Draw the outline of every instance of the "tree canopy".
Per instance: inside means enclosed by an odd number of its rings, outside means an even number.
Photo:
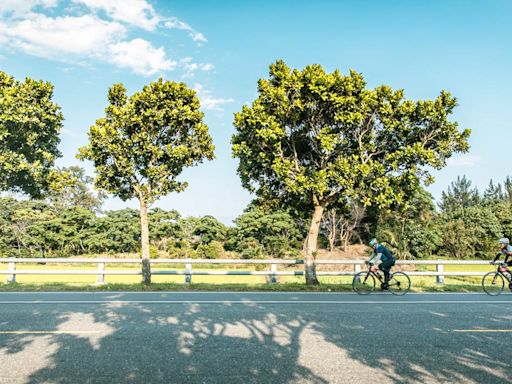
[[[176,179],[185,168],[213,158],[214,147],[207,127],[203,122],[203,113],[199,110],[200,104],[195,92],[182,83],[176,83],[159,79],[128,98],[123,84],[116,84],[111,87],[108,94],[109,104],[104,118],[98,119],[89,132],[90,144],[80,149],[79,158],[93,161],[96,171],[95,185],[109,193],[119,197],[124,200],[136,198],[151,204],[161,197],[171,192],[180,192],[186,188],[187,183]]]
[[[33,197],[38,197],[46,189],[47,179],[56,159],[61,155],[57,147],[60,141],[59,134],[62,127],[63,117],[59,107],[53,100],[53,85],[48,82],[34,80],[27,77],[22,83],[7,74],[0,71],[0,191],[6,191],[21,192]]]

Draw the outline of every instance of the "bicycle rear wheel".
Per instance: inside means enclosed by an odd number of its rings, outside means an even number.
[[[399,272],[392,273],[388,285],[388,289],[392,294],[397,295],[403,295],[409,291],[411,284],[409,276],[403,272],[397,271]]]
[[[482,283],[482,287],[485,292],[489,295],[494,296],[501,294],[504,288],[505,284],[505,280],[501,274],[497,272],[489,272],[483,276]]]
[[[362,295],[366,295],[374,291],[376,283],[373,275],[368,272],[360,272],[354,276],[352,283],[352,287],[355,292]]]

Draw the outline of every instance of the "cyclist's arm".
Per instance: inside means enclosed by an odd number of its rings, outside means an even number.
[[[509,251],[505,252],[505,258],[504,263],[508,263],[507,262],[510,256],[511,257],[512,255],[512,251]]]
[[[502,252],[498,253],[495,257],[492,262],[494,263],[495,262],[500,258],[501,254],[501,253]],[[508,254],[507,257],[505,258],[508,258]]]
[[[382,255],[382,253],[379,253],[373,252],[369,260],[368,259],[368,263],[371,263],[375,258],[375,263],[376,263],[381,259]]]

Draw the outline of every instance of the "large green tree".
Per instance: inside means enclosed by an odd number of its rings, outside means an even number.
[[[60,140],[59,133],[62,126],[63,116],[60,111],[60,107],[53,101],[53,85],[48,82],[38,81],[28,78],[21,83],[5,73],[0,71],[0,191],[8,191],[21,192],[34,197],[39,196],[46,186],[46,179],[53,166],[55,159],[61,155],[57,148]]]
[[[258,98],[250,105],[246,105],[235,115],[234,124],[237,130],[232,139],[234,156],[240,158],[238,172],[245,187],[261,196],[278,197],[283,204],[309,210],[311,217],[306,243],[306,283],[317,283],[314,260],[316,255],[319,229],[323,211],[333,203],[339,204],[355,198],[365,206],[375,205],[381,209],[401,204],[413,195],[420,185],[432,181],[428,168],[440,169],[454,152],[467,151],[469,130],[459,131],[457,123],[448,119],[457,103],[455,98],[443,90],[435,100],[415,101],[405,99],[403,90],[394,91],[387,85],[368,90],[363,76],[353,70],[346,76],[337,71],[327,74],[320,65],[311,65],[302,70],[291,70],[282,60],[270,65],[270,78],[258,81]]]
[[[89,132],[89,145],[80,149],[79,158],[93,160],[96,170],[95,186],[124,200],[135,198],[140,202],[141,244],[143,264],[143,278],[145,283],[150,283],[148,207],[161,197],[172,192],[182,192],[188,184],[177,179],[184,168],[214,157],[214,147],[207,127],[203,122],[203,114],[200,110],[200,104],[195,92],[182,83],[176,83],[159,79],[128,98],[124,86],[118,83],[111,87],[108,94],[109,104],[104,118],[99,119]]]

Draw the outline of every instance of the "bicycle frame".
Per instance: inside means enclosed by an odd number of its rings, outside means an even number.
[[[368,271],[363,282],[364,284],[370,274],[374,276],[381,284],[384,284],[384,277],[377,271],[379,270],[373,271],[372,270],[373,265],[370,265],[368,269]],[[392,274],[390,271],[390,276],[391,278]],[[392,283],[391,285],[393,285]],[[389,285],[389,282],[388,283]]]
[[[510,283],[512,283],[512,273],[511,271],[506,263],[498,263],[498,264],[495,276],[493,280],[493,282],[495,281],[497,276],[500,275],[507,281]],[[504,273],[507,272],[508,272],[508,276]]]

